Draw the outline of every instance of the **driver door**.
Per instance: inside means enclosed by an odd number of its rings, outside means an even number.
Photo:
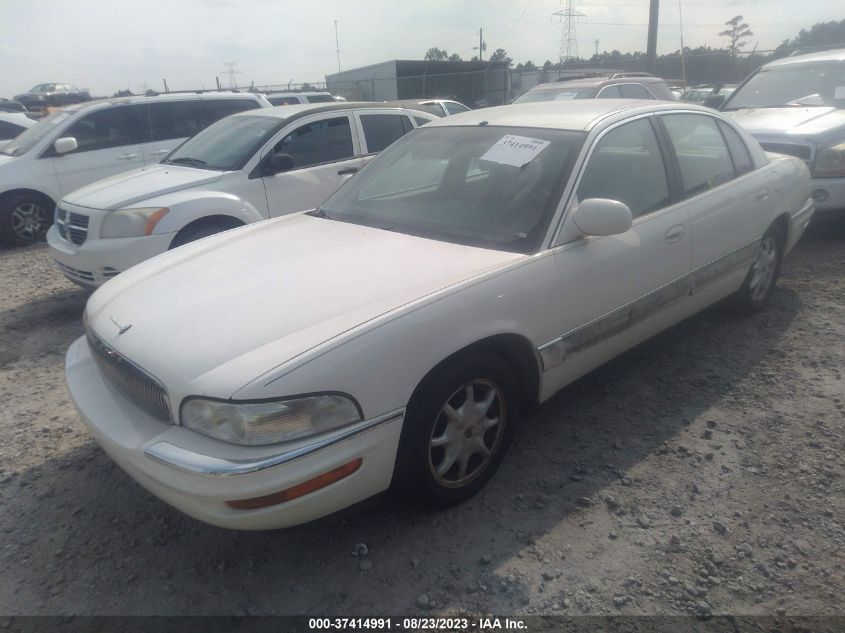
[[[341,184],[364,165],[356,128],[351,113],[331,112],[296,121],[295,127],[286,129],[271,145],[269,151],[262,156],[262,163],[268,154],[285,154],[291,157],[294,167],[283,172],[262,177],[266,193],[270,217],[276,217],[317,207],[339,188]]]

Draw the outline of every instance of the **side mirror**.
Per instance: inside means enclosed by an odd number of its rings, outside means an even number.
[[[703,105],[714,109],[718,109],[723,104],[725,100],[725,96],[720,94],[710,94],[705,100]]]
[[[291,170],[296,166],[293,159],[289,154],[271,154],[266,157],[262,166],[262,174],[268,176]]]
[[[627,205],[619,201],[600,198],[588,198],[581,202],[575,210],[573,216],[573,220],[577,228],[585,235],[606,236],[622,234],[628,231],[632,225],[632,213]]]
[[[74,137],[64,137],[56,140],[53,146],[56,153],[62,155],[76,150],[78,147],[77,139]]]

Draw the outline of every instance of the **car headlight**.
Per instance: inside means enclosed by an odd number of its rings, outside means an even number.
[[[276,444],[325,433],[359,421],[362,417],[356,404],[351,398],[337,394],[321,394],[271,402],[247,403],[213,400],[196,397],[187,398],[183,401],[180,418],[182,425],[209,436],[229,443],[252,446]]]
[[[138,237],[151,235],[159,221],[169,212],[169,208],[153,207],[146,208],[129,208],[116,210],[109,213],[104,217],[100,230],[100,238],[106,238]]]
[[[818,178],[845,177],[845,142],[822,150],[817,154],[812,175]]]

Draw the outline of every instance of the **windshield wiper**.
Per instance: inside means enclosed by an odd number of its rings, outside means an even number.
[[[167,159],[167,164],[184,164],[189,165],[200,168],[203,168],[207,166],[207,162],[200,159],[189,157],[179,157],[174,159]]]

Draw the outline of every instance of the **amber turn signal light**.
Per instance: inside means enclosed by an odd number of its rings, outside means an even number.
[[[255,498],[225,501],[225,505],[240,510],[249,510],[267,507],[284,503],[318,490],[343,479],[353,474],[361,467],[363,459],[359,458],[345,464],[285,490]]]

